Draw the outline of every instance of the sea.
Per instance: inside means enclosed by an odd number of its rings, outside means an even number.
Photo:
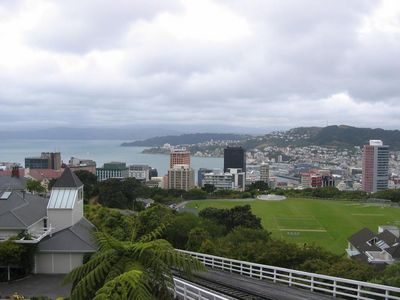
[[[20,163],[23,167],[25,157],[40,156],[40,152],[61,152],[61,156],[64,163],[67,163],[71,157],[76,157],[82,159],[90,159],[95,160],[99,168],[106,162],[116,161],[125,162],[129,165],[132,164],[147,164],[158,170],[159,177],[165,175],[169,166],[169,155],[155,154],[145,154],[141,153],[146,147],[120,147],[121,143],[126,142],[126,140],[68,140],[62,139],[52,140],[22,139],[8,139],[0,141],[0,162],[13,162]],[[196,170],[196,178],[198,168],[223,168],[223,158],[201,157],[191,157],[191,167]]]

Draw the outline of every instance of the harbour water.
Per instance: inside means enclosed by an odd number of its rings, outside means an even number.
[[[61,152],[62,161],[66,163],[72,157],[76,157],[84,159],[91,159],[97,162],[97,166],[102,166],[105,162],[116,161],[126,162],[128,164],[147,164],[158,170],[160,176],[166,174],[169,164],[169,156],[158,154],[145,154],[141,153],[144,147],[121,147],[120,144],[127,141],[109,140],[39,140],[12,139],[0,141],[0,162],[16,162],[24,166],[24,161],[25,157],[34,156],[40,156],[40,152]],[[200,168],[223,168],[223,158],[191,157],[191,165],[196,171]]]

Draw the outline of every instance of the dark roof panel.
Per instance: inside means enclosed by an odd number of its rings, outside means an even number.
[[[46,216],[46,210],[48,199],[28,193],[24,194],[20,192],[13,191],[10,196],[7,200],[0,200],[0,228],[18,228],[25,229],[39,220]]]
[[[394,244],[399,241],[399,238],[398,238],[392,233],[387,230],[384,230],[384,231],[378,234],[377,237],[378,239],[383,241],[390,246]]]
[[[19,178],[8,176],[0,176],[0,189],[5,190],[25,190],[26,188],[26,179],[24,178]]]
[[[400,259],[400,244],[396,244],[396,245],[391,247],[385,250],[387,251],[387,252],[391,254],[393,259]]]
[[[79,222],[70,227],[55,233],[51,237],[49,236],[45,237],[42,241],[40,241],[37,248],[39,252],[63,251],[68,252],[74,251],[79,252],[95,252],[97,249],[97,247],[92,233],[95,227],[88,221],[83,217]]]
[[[377,246],[373,244],[371,245],[367,244],[368,241],[372,239],[376,236],[371,230],[367,228],[364,228],[359,231],[348,238],[348,241],[356,248],[361,252],[370,251],[381,251],[381,249]]]
[[[77,188],[83,186],[83,184],[79,178],[69,169],[71,168],[66,167],[64,170],[63,174],[57,180],[53,186],[53,187],[60,188]]]
[[[3,229],[18,229],[23,230],[27,228],[28,227],[11,212],[7,212],[7,213],[1,215],[0,218],[0,227]]]

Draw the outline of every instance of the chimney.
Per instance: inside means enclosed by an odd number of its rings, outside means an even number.
[[[12,170],[11,177],[20,178],[19,166],[13,166]]]

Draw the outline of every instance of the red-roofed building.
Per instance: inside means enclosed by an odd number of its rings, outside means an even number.
[[[58,179],[63,173],[64,169],[57,170],[49,169],[25,169],[25,178],[26,178],[34,180],[39,181],[43,187],[47,190],[48,190],[48,185],[51,179]]]

